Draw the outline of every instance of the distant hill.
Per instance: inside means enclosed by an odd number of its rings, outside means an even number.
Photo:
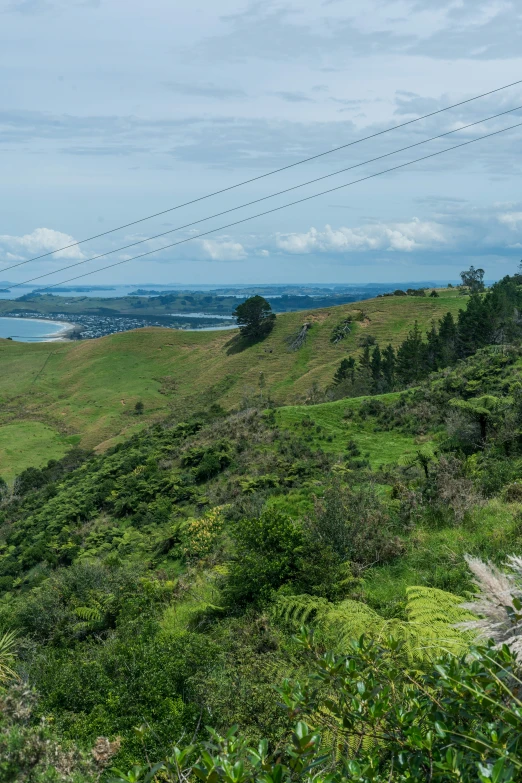
[[[12,476],[28,465],[46,462],[51,457],[60,457],[73,443],[88,448],[103,449],[118,439],[171,412],[181,418],[202,406],[217,403],[227,409],[248,404],[248,400],[261,394],[281,405],[304,402],[312,385],[324,388],[331,383],[334,372],[343,357],[359,351],[358,343],[361,335],[372,335],[383,345],[401,343],[416,319],[424,330],[449,310],[455,315],[467,302],[454,291],[441,290],[439,298],[385,297],[333,307],[278,315],[275,329],[265,341],[239,350],[237,332],[188,332],[157,328],[142,329],[82,342],[26,344],[0,339],[0,475]],[[333,329],[350,316],[355,319],[349,334],[335,345],[331,340]],[[309,325],[305,343],[299,350],[291,351],[289,344],[305,323]],[[143,415],[136,415],[133,408],[138,400],[144,403]]]

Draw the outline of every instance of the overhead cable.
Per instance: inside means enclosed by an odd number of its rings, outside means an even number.
[[[491,116],[409,145],[371,159],[360,162],[339,170],[251,201],[168,230],[160,233],[105,252],[49,272],[44,273],[21,283],[10,285],[12,289],[58,273],[140,245],[163,237],[178,231],[189,228],[206,221],[222,216],[276,197],[360,167],[428,143],[451,135],[499,117],[522,109],[522,105]],[[1,269],[2,274],[8,271],[31,262],[31,258]]]
[[[152,255],[158,252],[190,242],[249,221],[311,200],[319,197],[404,168],[409,166],[453,151],[501,134],[522,126],[522,122],[467,141],[444,150],[440,150],[379,172],[374,173],[354,181],[337,186],[283,205],[278,206],[266,211],[262,212],[178,241],[162,247],[114,263],[50,285],[38,290],[44,291],[111,268]]]
[[[522,79],[513,82],[445,107],[393,126],[358,139],[308,157],[265,173],[226,187],[172,207],[155,213],[72,243],[29,259],[32,262],[108,235],[120,230],[127,228],[168,213],[230,191],[326,156],[361,143],[440,114],[450,110],[467,104],[517,85],[522,84]]]

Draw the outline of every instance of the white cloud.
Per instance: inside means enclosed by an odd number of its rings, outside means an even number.
[[[214,261],[235,261],[242,260],[248,256],[245,249],[241,243],[232,241],[214,240],[201,240],[201,247],[205,256]]]
[[[0,235],[0,245],[10,249],[16,251],[14,255],[17,256],[21,253],[25,253],[23,257],[40,255],[75,243],[76,240],[71,236],[61,232],[46,228],[37,228],[32,233],[21,236],[4,235]],[[56,252],[54,257],[58,259],[81,260],[86,258],[78,246],[74,246],[67,249]],[[12,254],[8,253],[8,257]]]
[[[447,244],[450,238],[444,226],[431,221],[421,221],[417,217],[406,223],[395,223],[385,224],[381,223],[354,228],[341,227],[336,229],[327,224],[322,232],[313,227],[304,233],[277,234],[276,244],[279,249],[289,253],[302,254],[317,252],[338,253],[354,251],[381,250],[410,252],[414,250],[428,249]]]
[[[500,223],[507,226],[511,229],[515,231],[519,230],[522,226],[522,212],[514,212],[504,213],[498,216],[498,219]]]

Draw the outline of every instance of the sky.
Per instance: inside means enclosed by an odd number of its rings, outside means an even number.
[[[0,0],[0,280],[22,282],[38,278],[38,285],[62,284],[81,274],[78,284],[366,283],[435,280],[454,281],[470,263],[485,269],[487,280],[514,273],[522,256],[522,196],[520,188],[522,126],[450,152],[455,145],[522,122],[522,84],[221,194],[178,209],[174,207],[521,79],[522,6],[515,0],[261,0],[139,0]],[[233,226],[228,224],[379,172],[440,150],[446,153]],[[165,214],[35,261],[27,260],[158,212]],[[443,139],[420,143],[447,131],[458,131]],[[487,121],[488,116],[513,109],[512,113]],[[327,176],[323,181],[297,188],[306,181]],[[411,143],[420,146],[391,155]],[[132,256],[158,250],[132,262]],[[291,187],[293,192],[265,198]]]

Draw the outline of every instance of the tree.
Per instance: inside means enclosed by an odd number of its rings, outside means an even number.
[[[449,404],[453,407],[461,411],[472,420],[477,422],[479,426],[482,444],[485,443],[490,426],[498,415],[506,407],[506,403],[502,400],[492,395],[485,395],[468,400],[456,399],[452,399]]]
[[[353,357],[349,357],[342,360],[334,375],[334,384],[338,385],[344,381],[350,379],[353,383],[355,372],[355,360]]]
[[[144,411],[144,403],[141,401],[137,401],[135,405],[135,411],[136,415],[142,415]]]
[[[372,353],[370,364],[370,369],[372,377],[372,390],[376,393],[380,393],[382,390],[382,355],[379,346],[376,345]]]
[[[392,345],[390,344],[383,351],[382,367],[383,379],[386,392],[393,391],[395,379],[395,369],[396,359],[395,352]]]
[[[488,297],[482,297],[476,292],[471,293],[466,310],[459,310],[457,333],[457,351],[459,358],[466,358],[472,355],[479,349],[489,344],[493,338],[494,326],[492,322]]]
[[[480,268],[476,270],[473,265],[467,270],[463,270],[460,274],[462,281],[462,285],[469,288],[472,293],[478,293],[483,291],[485,286],[483,280],[485,272]]]
[[[414,383],[421,379],[426,373],[426,349],[422,339],[422,334],[417,321],[415,321],[414,326],[410,331],[407,338],[403,342],[397,351],[396,374],[401,383],[407,384]]]
[[[435,298],[439,297],[439,294],[437,290],[433,289],[430,294],[430,297]]]
[[[439,340],[439,366],[444,367],[453,362],[456,357],[456,348],[457,328],[453,317],[451,313],[447,312],[439,322],[439,328],[438,332]]]
[[[287,515],[275,509],[270,509],[263,512],[259,518],[245,519],[234,526],[233,536],[236,549],[234,559],[231,564],[229,578],[225,593],[230,605],[242,605],[250,603],[262,604],[271,598],[273,593],[283,585],[293,580],[300,571],[303,536],[301,527]]]
[[[261,296],[257,295],[247,299],[236,307],[233,314],[237,321],[241,334],[245,339],[253,341],[263,339],[270,333],[274,326],[276,318],[268,301]]]
[[[266,739],[251,747],[235,726],[223,736],[211,730],[209,741],[183,748],[175,747],[166,759],[125,773],[116,769],[110,783],[147,783],[159,772],[164,783],[181,783],[195,778],[203,783],[327,783],[410,783],[416,781],[475,783],[514,783],[519,780],[522,767],[522,724],[516,659],[508,649],[496,650],[490,647],[474,648],[467,657],[444,655],[424,670],[408,670],[400,640],[388,637],[377,643],[364,637],[352,642],[348,655],[318,651],[313,635],[303,630],[296,640],[313,661],[310,673],[299,681],[285,680],[274,698],[281,702],[295,727],[272,749]]]

